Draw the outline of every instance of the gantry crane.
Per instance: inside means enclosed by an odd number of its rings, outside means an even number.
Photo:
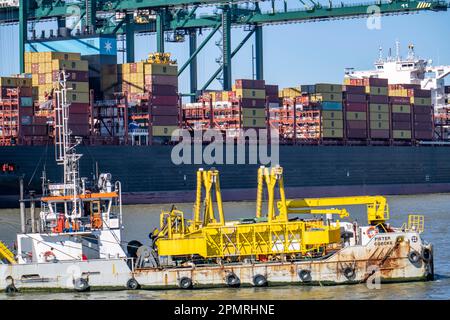
[[[255,39],[256,79],[263,79],[263,39],[262,34],[264,25],[298,22],[310,22],[357,17],[366,17],[374,15],[385,15],[406,14],[427,11],[446,11],[450,4],[443,0],[394,0],[386,1],[378,0],[371,3],[359,4],[336,4],[331,1],[324,5],[312,0],[307,3],[300,1],[305,8],[293,10],[288,8],[287,0],[283,0],[284,10],[275,10],[276,0],[271,0],[271,10],[264,12],[260,9],[259,1],[232,0],[90,0],[75,2],[44,0],[20,0],[18,8],[0,8],[0,23],[19,21],[20,71],[24,73],[24,55],[27,38],[27,21],[54,18],[58,19],[58,27],[64,27],[66,17],[76,15],[85,20],[87,32],[95,34],[126,34],[127,62],[134,62],[134,34],[141,32],[156,32],[157,52],[164,52],[164,32],[173,32],[179,35],[186,34],[189,38],[189,48],[190,56],[184,65],[178,70],[180,74],[190,65],[190,89],[192,96],[197,90],[197,55],[220,28],[222,33],[222,60],[221,65],[200,89],[205,90],[218,75],[222,72],[224,90],[231,90],[231,60],[253,34]],[[233,51],[231,47],[231,26],[248,26],[249,32]],[[196,14],[197,8],[212,5],[219,9],[216,13],[201,16]],[[197,45],[197,34],[206,29],[212,29],[201,44]],[[140,15],[145,12],[149,19],[139,19]],[[251,7],[242,7],[238,5],[251,3]],[[121,18],[116,19],[120,14]]]

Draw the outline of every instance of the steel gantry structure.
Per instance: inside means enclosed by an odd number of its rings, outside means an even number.
[[[175,42],[188,36],[190,57],[179,69],[179,75],[190,66],[190,90],[192,95],[197,92],[197,56],[218,30],[222,32],[221,48],[222,52],[221,65],[200,90],[204,90],[222,73],[223,90],[230,90],[232,80],[231,59],[253,35],[255,43],[255,66],[256,79],[263,79],[263,26],[273,24],[311,22],[326,20],[416,13],[424,11],[446,11],[450,4],[441,0],[402,0],[378,1],[362,4],[342,4],[336,5],[330,0],[325,6],[311,0],[307,3],[298,0],[304,5],[304,9],[288,9],[287,0],[268,0],[272,9],[264,13],[260,8],[260,0],[88,0],[72,1],[68,2],[60,0],[21,0],[18,8],[0,8],[0,22],[19,22],[20,62],[20,71],[24,73],[24,55],[27,38],[27,22],[52,18],[58,20],[58,27],[65,27],[65,19],[76,12],[85,23],[85,32],[96,34],[125,34],[126,42],[127,62],[134,62],[134,33],[156,33],[156,50],[164,53],[165,33],[172,33]],[[235,26],[245,26],[249,32],[233,51],[231,47],[231,28]],[[196,14],[197,9],[204,6],[213,6],[220,9],[211,14]],[[197,42],[197,34],[203,30],[211,31],[199,45]],[[275,1],[283,1],[283,10],[275,10]],[[248,4],[244,8],[241,4]]]

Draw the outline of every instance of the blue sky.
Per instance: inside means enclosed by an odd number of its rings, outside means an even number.
[[[402,52],[406,56],[407,44],[414,43],[416,50],[416,54],[423,58],[432,59],[434,64],[450,64],[450,42],[447,35],[450,30],[450,12],[427,12],[418,14],[381,17],[381,30],[369,30],[366,25],[366,19],[355,19],[296,24],[264,26],[264,72],[266,83],[278,84],[282,87],[297,86],[301,84],[321,82],[342,82],[345,67],[352,67],[359,69],[367,69],[372,67],[374,61],[378,56],[378,47],[382,46],[386,55],[390,47],[395,53],[395,43],[397,39],[401,42]],[[16,25],[0,27],[0,74],[5,75],[18,72],[18,38]],[[199,88],[217,68],[215,59],[221,54],[214,42],[220,38],[218,33],[198,56]],[[239,78],[252,78],[251,53],[253,41],[252,37],[232,61],[233,80]],[[156,43],[154,35],[136,35],[136,60],[143,60],[148,53],[156,50]],[[188,57],[188,41],[181,43],[166,43],[166,51],[171,52],[181,66]],[[236,46],[245,35],[245,31],[233,27],[232,36],[232,48]],[[180,92],[187,92],[189,87],[188,82],[189,73],[187,68],[180,78]],[[220,84],[215,80],[208,89],[220,89]],[[209,33],[206,29],[198,39],[198,44]],[[37,24],[35,28],[39,29],[47,25]]]

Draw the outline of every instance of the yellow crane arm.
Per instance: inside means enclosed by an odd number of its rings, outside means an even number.
[[[389,217],[388,205],[385,197],[381,196],[355,196],[353,197],[340,197],[318,198],[309,198],[286,200],[284,204],[282,200],[278,202],[278,207],[280,211],[284,210],[288,213],[295,209],[338,206],[361,205],[367,205],[367,212],[368,222],[371,224],[375,224],[384,223]]]
[[[16,264],[17,263],[15,259],[14,255],[9,249],[9,248],[0,241],[0,258],[2,258],[6,259],[9,263],[14,264]]]

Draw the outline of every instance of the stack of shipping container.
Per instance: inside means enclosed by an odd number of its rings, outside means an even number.
[[[233,88],[236,98],[240,99],[242,114],[242,128],[247,129],[252,128],[257,130],[266,128],[266,86],[264,80],[250,80],[240,79],[235,81]],[[274,96],[273,88],[270,88],[272,97]]]
[[[388,91],[388,80],[379,78],[369,78],[365,80],[365,85],[368,101],[369,112],[368,113],[368,122],[369,128],[368,135],[370,140],[389,140],[391,131],[390,124],[390,113]]]
[[[67,86],[70,90],[67,94],[67,102],[70,103],[69,112],[69,127],[73,135],[80,136],[88,136],[90,131],[89,124],[90,107],[89,84],[89,73],[88,62],[81,60],[80,54],[76,53],[52,52],[34,52],[25,54],[25,68],[27,73],[31,73],[33,90],[33,100],[41,104],[53,98],[54,90],[59,88],[59,79],[61,70],[65,70],[67,77]],[[50,118],[50,123],[54,123],[54,113],[47,111],[39,113]]]
[[[342,92],[342,85],[338,84],[330,84],[323,83],[314,85],[314,94],[311,95],[311,102],[317,102],[321,111],[321,136],[325,139],[343,139],[343,123]]]
[[[367,108],[366,91],[364,83],[355,79],[351,79],[350,81],[346,81],[343,88],[344,96],[343,104],[345,112],[344,117],[345,118],[346,138],[351,140],[354,139],[367,139]]]
[[[172,62],[168,63],[157,63],[145,61],[144,62],[130,63],[124,64],[119,67],[119,81],[121,84],[121,91],[126,92],[130,101],[134,101],[141,105],[144,111],[147,107],[149,118],[148,129],[153,139],[165,141],[171,136],[173,131],[178,128],[179,120],[178,78],[178,68],[176,64]]]

